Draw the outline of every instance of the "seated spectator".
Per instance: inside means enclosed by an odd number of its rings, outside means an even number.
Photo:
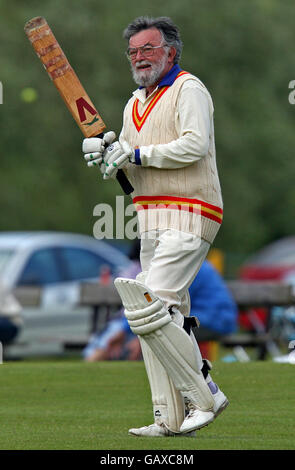
[[[191,301],[191,312],[190,316],[196,316],[200,322],[200,328],[193,328],[198,342],[217,340],[224,334],[229,334],[237,330],[238,309],[226,285],[221,276],[209,261],[205,261],[189,290]],[[105,330],[100,334],[92,338],[86,347],[83,352],[84,359],[88,361],[115,359],[137,360],[142,359],[139,340],[131,331],[122,309],[119,318],[114,319],[109,322]],[[130,276],[130,272],[125,276],[135,278],[140,271],[140,264],[134,260],[132,265],[133,269],[133,276]]]
[[[93,362],[103,360],[138,360],[142,359],[140,344],[137,337],[130,330],[127,320],[123,315],[123,309],[122,311],[122,317],[111,320],[101,334],[98,334],[91,338],[87,346],[83,351],[83,356],[86,361]]]
[[[138,339],[130,330],[127,320],[124,315],[124,310],[122,309],[118,312],[118,317],[113,319],[109,322],[101,333],[92,335],[87,345],[82,352],[84,359],[89,362],[92,362],[100,360],[120,359],[137,360],[142,358],[141,351]],[[129,256],[131,263],[129,267],[120,275],[123,277],[136,278],[137,274],[141,272],[141,267],[139,259],[140,251],[140,240],[137,239],[132,246]]]

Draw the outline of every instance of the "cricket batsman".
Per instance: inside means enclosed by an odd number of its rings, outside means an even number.
[[[213,118],[213,104],[209,92],[199,79],[178,66],[182,50],[182,43],[178,29],[169,17],[150,18],[141,16],[129,24],[123,35],[128,43],[127,55],[134,80],[139,87],[133,94],[124,109],[123,126],[117,142],[113,131],[106,133],[104,138],[85,138],[82,147],[88,166],[99,166],[105,180],[115,177],[118,169],[123,169],[134,189],[132,199],[137,210],[141,242],[140,258],[142,271],[135,280],[124,278],[116,278],[115,285],[121,297],[130,327],[139,338],[152,396],[154,422],[148,426],[130,429],[129,434],[140,436],[195,436],[195,431],[211,423],[229,403],[225,395],[213,381],[210,375],[211,363],[202,357],[192,328],[196,326],[194,317],[190,317],[190,301],[188,289],[199,270],[218,231],[222,221],[223,207],[221,191],[216,163]]]

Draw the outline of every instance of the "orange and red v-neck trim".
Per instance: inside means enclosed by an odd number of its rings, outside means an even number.
[[[171,86],[167,85],[169,86],[164,86],[159,88],[159,89],[151,101],[142,115],[139,114],[138,107],[139,100],[136,98],[133,105],[132,114],[132,118],[135,126],[138,132],[139,132],[146,121],[148,117],[152,110],[160,99],[169,88]],[[181,76],[185,74],[188,74],[188,72],[182,71],[180,72],[179,72],[175,78],[175,80]]]

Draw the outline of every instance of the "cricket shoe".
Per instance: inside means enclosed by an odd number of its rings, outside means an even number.
[[[214,420],[215,416],[214,411],[203,411],[194,406],[191,402],[187,404],[189,411],[182,424],[180,428],[180,432],[186,433],[200,429],[205,426],[206,426]]]
[[[212,386],[214,387],[212,391],[212,388],[209,383],[208,385],[210,389],[214,400],[214,404],[213,408],[214,418],[215,418],[228,406],[229,402],[227,398],[224,394],[219,388],[217,384],[213,382],[211,382]],[[205,379],[207,378],[208,372],[212,369],[212,365],[210,361],[207,359],[203,359],[203,366],[202,371]]]
[[[184,433],[199,429],[208,425],[228,406],[229,402],[223,392],[218,388],[217,392],[212,395],[214,399],[214,405],[212,411],[201,411],[191,403],[186,403],[189,410],[187,415],[185,419],[180,428],[180,431]]]
[[[151,425],[138,428],[133,428],[129,429],[128,434],[141,437],[195,437],[196,434],[195,431],[190,432],[186,433],[175,433],[167,429],[165,425],[163,424],[160,425],[156,423],[151,424]]]
[[[229,402],[227,398],[222,391],[218,388],[217,392],[214,395],[213,393],[214,403],[213,410],[214,416],[214,420],[222,411],[226,410],[225,409],[229,404]]]

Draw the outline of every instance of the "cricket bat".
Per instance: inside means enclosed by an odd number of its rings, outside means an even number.
[[[51,30],[45,18],[41,17],[35,17],[26,23],[24,29],[26,34],[49,76],[63,99],[70,112],[86,138],[95,137],[102,137],[106,126],[97,110],[86,92]],[[119,169],[117,173],[117,179],[126,194],[133,192],[133,188],[122,169]]]

